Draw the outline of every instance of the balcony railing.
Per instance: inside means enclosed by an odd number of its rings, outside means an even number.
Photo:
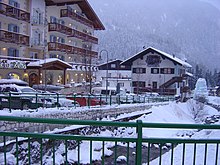
[[[92,21],[91,21],[86,18],[85,18],[82,16],[74,12],[70,11],[66,9],[61,9],[60,13],[60,17],[68,17],[81,23],[85,25],[93,28],[93,24]]]
[[[61,24],[55,23],[49,23],[48,29],[49,33],[51,31],[55,31],[68,35],[72,35],[72,29],[68,27]]]
[[[2,41],[12,43],[18,44],[22,45],[29,46],[29,36],[24,35],[16,33],[3,30],[0,30],[0,41]]]
[[[98,52],[93,51],[84,49],[82,48],[72,46],[61,43],[53,42],[49,42],[48,45],[48,51],[57,51],[64,52],[72,54],[84,55],[93,57],[97,57],[98,56]]]
[[[55,23],[49,23],[48,29],[49,33],[51,31],[55,31],[68,35],[68,37],[75,37],[79,39],[83,39],[81,40],[86,41],[96,44],[98,44],[98,38],[92,36],[87,34],[71,28],[61,24]]]
[[[73,32],[71,37],[75,37],[83,40],[86,41],[96,44],[98,44],[98,38],[92,36],[82,32],[78,31],[74,29],[73,28]]]
[[[28,22],[30,22],[30,13],[26,11],[20,9],[6,4],[0,2],[0,13],[7,16],[20,20]]]
[[[72,46],[67,45],[62,43],[53,42],[49,42],[48,45],[48,51],[58,51],[68,53],[72,53]]]

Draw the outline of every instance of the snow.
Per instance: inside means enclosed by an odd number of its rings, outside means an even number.
[[[58,61],[70,67],[71,69],[72,67],[73,66],[68,63],[61,60],[57,58],[46,58],[48,59],[39,60],[35,62],[31,62],[26,66],[37,66],[42,67],[42,65],[48,63]]]
[[[192,110],[192,104],[195,103],[191,100],[185,103],[168,102],[169,104],[158,106],[154,106],[150,109],[143,111],[139,112],[135,112],[127,114],[126,113],[121,115],[116,118],[112,118],[108,117],[102,120],[108,121],[117,120],[126,117],[146,113],[152,112],[153,113],[143,115],[137,119],[130,122],[134,122],[137,120],[141,120],[145,123],[179,123],[192,124],[197,123],[195,122]],[[202,139],[200,138],[209,139],[219,139],[220,135],[219,130],[200,130],[168,129],[158,129],[144,128],[143,131],[143,137],[146,138],[152,137],[165,138],[187,138]],[[131,137],[137,138],[136,129],[132,128],[121,128],[121,127],[116,130],[112,131],[108,130],[102,131],[98,134],[93,134],[90,136],[103,137],[120,137],[122,138]],[[65,108],[61,111],[55,108],[48,108],[46,112],[44,108],[39,108],[37,112],[32,112],[32,113],[17,110],[10,113],[5,110],[1,111],[1,115],[16,115],[20,116],[25,115],[29,114],[31,118],[38,114],[45,113],[61,113],[69,110]],[[80,163],[86,164],[90,162],[90,141],[80,141]],[[102,142],[94,141],[93,140],[91,149],[92,153],[92,160],[101,160],[102,156],[103,148]],[[216,154],[216,144],[208,144],[207,161],[207,165],[215,164]],[[196,164],[198,165],[203,164],[204,157],[205,145],[203,144],[196,144]],[[56,156],[55,164],[63,164],[65,161],[65,147],[62,143],[55,152]],[[186,144],[185,164],[192,164],[194,157],[194,144]],[[179,143],[174,149],[174,164],[181,164],[182,160],[183,145]],[[205,105],[203,110],[204,114],[200,117],[202,117],[201,121],[204,121],[205,118],[215,115],[220,115],[220,113],[215,109],[207,105]],[[68,154],[67,158],[70,163],[73,163],[78,160],[78,146],[74,149],[68,149]],[[113,151],[111,148],[115,146],[115,142],[107,142],[106,140],[104,147],[104,155],[107,156],[113,155]],[[171,164],[171,151],[167,151],[162,157],[162,164]],[[83,126],[70,126],[63,129],[56,129],[51,131],[45,133],[57,133],[75,128],[85,127]],[[52,160],[53,160],[51,155],[44,155],[44,163],[48,164],[52,164]],[[219,106],[220,101],[220,97],[209,97],[209,101],[213,102]],[[8,152],[7,155],[7,160],[13,163],[16,159],[12,154]],[[117,162],[125,162],[127,159],[125,155],[118,155]],[[88,108],[84,107],[78,107],[74,110],[75,112],[79,111],[88,110]],[[112,105],[112,107],[118,108],[123,107],[130,106],[134,106],[129,104],[130,105]],[[155,159],[149,164],[156,165],[159,163],[159,158]],[[110,106],[93,108],[94,110],[102,108],[104,110],[110,107]],[[162,149],[166,149],[172,144],[166,144]],[[130,147],[136,147],[136,143],[130,143]],[[0,161],[4,161],[4,157],[1,153],[0,157]],[[127,145],[119,142],[116,145],[125,146]],[[220,160],[220,152],[218,152],[218,163]],[[151,144],[155,147],[159,148],[159,145],[155,144]],[[35,147],[39,146],[36,142]],[[214,124],[220,124],[220,122],[218,122]],[[27,146],[23,146],[24,149]],[[156,105],[155,103],[152,105]]]
[[[180,59],[175,56],[169,54],[157,49],[152,47],[149,47],[145,49],[140,52],[139,52],[131,57],[127,59],[120,64],[122,64],[126,63],[126,62],[131,60],[136,56],[140,54],[148,49],[152,49],[157,52],[161,54],[174,61],[175,61],[183,66],[190,68],[192,67],[190,64]]]
[[[13,84],[26,85],[27,87],[28,83],[27,82],[17,79],[0,79],[0,84]]]
[[[123,156],[119,156],[116,160],[118,162],[123,162],[123,161],[127,162],[127,158],[126,157],[122,155]]]
[[[196,87],[194,91],[194,98],[197,98],[202,97],[207,98],[208,94],[207,84],[205,79],[203,78],[199,78],[196,83]]]

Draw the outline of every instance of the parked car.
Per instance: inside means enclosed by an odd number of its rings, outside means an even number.
[[[53,105],[60,107],[78,107],[81,105],[78,102],[73,100],[67,99],[65,95],[63,95],[59,94],[46,91],[38,90],[38,94],[39,93],[42,95],[49,97],[48,99],[53,103]]]
[[[32,109],[40,107],[52,107],[53,105],[53,103],[47,97],[38,95],[37,96],[38,92],[32,88],[28,86],[20,86],[13,84],[3,84],[5,85],[0,85],[0,96],[1,108],[23,109]]]

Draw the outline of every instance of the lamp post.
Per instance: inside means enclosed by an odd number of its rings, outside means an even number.
[[[106,62],[107,60],[106,69],[106,101],[107,103],[108,89],[108,51],[105,49],[104,49],[100,51],[100,59],[101,57],[102,52],[106,52],[107,59]]]

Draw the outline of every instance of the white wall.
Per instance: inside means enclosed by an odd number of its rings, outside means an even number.
[[[108,70],[108,77],[109,87],[116,87],[117,83],[123,83],[124,85],[123,89],[124,88],[127,91],[131,91],[131,71],[123,70]],[[98,70],[96,73],[96,81],[100,81],[102,82],[102,86],[105,87],[106,85],[106,70]],[[121,79],[119,76],[120,73]],[[121,78],[124,77],[123,79]],[[128,78],[125,78],[126,77]]]
[[[179,65],[174,65],[174,63],[170,60],[166,58],[166,59],[161,58],[162,61],[161,62],[159,65],[159,67],[148,67],[146,61],[147,56],[150,55],[157,55],[156,53],[152,54],[150,53],[144,56],[143,55],[143,59],[138,59],[133,62],[132,69],[135,68],[146,68],[146,73],[140,74],[138,74],[132,73],[132,80],[135,81],[142,81],[146,82],[146,86],[148,86],[148,84],[151,84],[152,87],[152,82],[157,82],[158,86],[158,87],[169,80],[173,77],[176,76],[181,76],[179,75],[178,74],[178,69],[183,67]],[[151,68],[173,68],[175,69],[174,74],[151,74]]]

